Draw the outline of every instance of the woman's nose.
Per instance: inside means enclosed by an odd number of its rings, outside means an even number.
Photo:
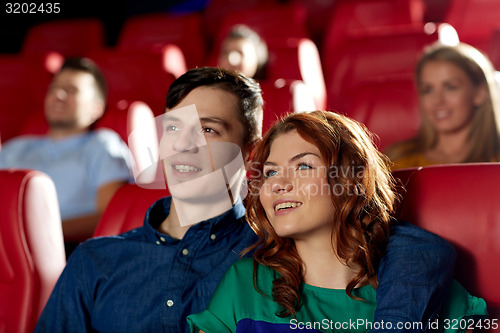
[[[288,177],[283,176],[279,176],[278,178],[277,176],[271,186],[272,191],[276,194],[285,193],[292,191],[294,187],[292,182],[290,178]]]

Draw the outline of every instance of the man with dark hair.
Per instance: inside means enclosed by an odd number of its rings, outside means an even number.
[[[55,75],[50,85],[45,98],[45,117],[50,129],[46,136],[25,136],[12,139],[3,146],[0,152],[0,168],[26,168],[39,170],[45,172],[54,180],[63,222],[63,229],[68,255],[74,243],[82,242],[91,236],[106,206],[117,189],[130,180],[130,169],[128,163],[128,148],[118,135],[112,131],[103,129],[96,131],[91,130],[92,125],[103,115],[106,103],[107,86],[103,75],[94,62],[86,58],[73,58],[67,60]]]
[[[165,197],[154,203],[146,213],[143,226],[117,236],[94,238],[80,245],[70,258],[37,324],[36,332],[188,332],[187,315],[205,310],[218,283],[230,265],[240,258],[240,252],[258,240],[246,221],[240,193],[245,174],[240,166],[248,160],[253,145],[261,136],[262,113],[263,102],[259,85],[255,81],[235,72],[216,68],[197,68],[189,71],[177,79],[169,89],[160,148],[163,168],[172,197]],[[424,235],[412,230],[409,236],[404,236],[402,242],[395,245],[395,257],[408,254],[414,262],[421,263],[425,247],[412,256],[412,245],[421,242],[436,248],[434,260],[419,270],[430,279],[421,283],[439,288],[448,285],[448,272],[452,263],[448,261],[449,245],[440,239],[426,240]],[[411,281],[398,262],[397,266],[387,265],[381,284],[388,283],[396,287],[388,291],[388,299],[399,299],[414,306],[425,310],[434,290],[427,290],[416,299],[408,298],[420,286],[400,288],[407,281]],[[398,318],[407,318],[405,312]],[[385,319],[382,313],[376,319]]]

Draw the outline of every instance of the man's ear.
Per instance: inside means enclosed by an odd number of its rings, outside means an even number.
[[[104,101],[100,100],[95,100],[94,102],[91,118],[92,123],[96,121],[102,117],[104,113],[105,109],[106,106]]]
[[[473,101],[475,106],[477,107],[485,103],[487,99],[488,97],[489,99],[489,94],[488,87],[486,83],[484,83],[477,87],[476,89]]]

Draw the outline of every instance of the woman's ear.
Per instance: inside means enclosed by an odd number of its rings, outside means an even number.
[[[485,84],[482,84],[478,87],[476,89],[473,102],[475,103],[473,104],[477,107],[485,103],[487,99],[488,97],[489,99],[489,93],[487,84],[483,83]]]

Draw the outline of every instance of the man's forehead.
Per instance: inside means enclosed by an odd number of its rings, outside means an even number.
[[[94,79],[92,75],[91,74],[84,71],[69,69],[63,69],[53,77],[53,82],[79,81],[92,83]]]

